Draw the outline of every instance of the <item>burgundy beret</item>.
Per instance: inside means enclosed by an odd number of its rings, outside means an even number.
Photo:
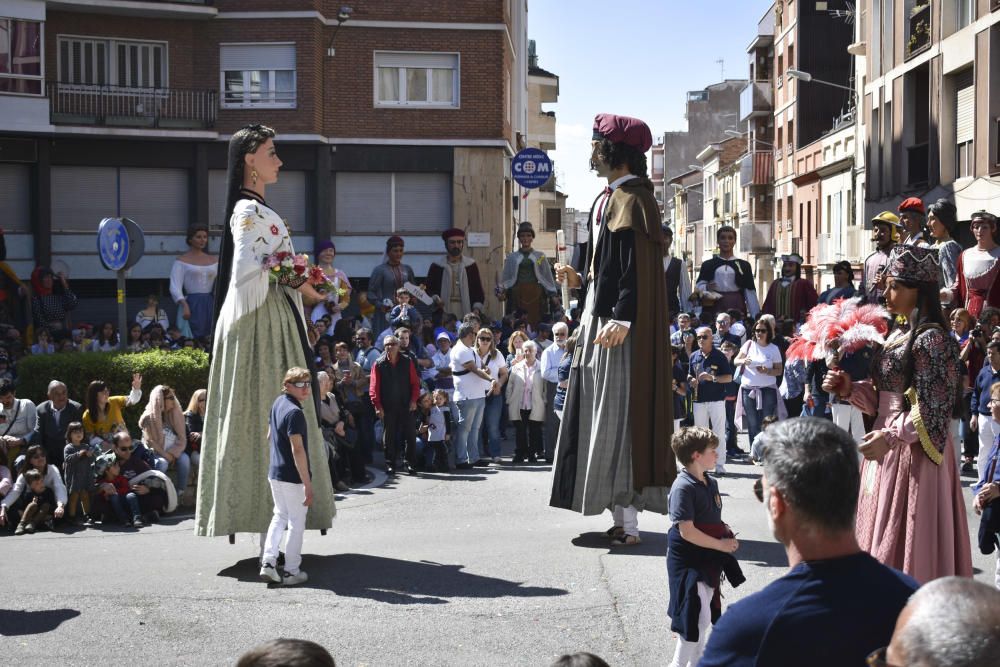
[[[605,138],[614,143],[624,143],[637,149],[644,154],[652,145],[652,136],[648,125],[639,119],[611,114],[596,114],[593,128],[594,138]]]
[[[390,249],[394,247],[400,246],[400,247],[404,246],[404,242],[402,238],[398,236],[391,236],[386,243],[386,250]]]
[[[461,239],[465,239],[466,237],[464,230],[457,228],[452,228],[443,232],[441,236],[443,240],[447,242],[450,239],[457,238]]]

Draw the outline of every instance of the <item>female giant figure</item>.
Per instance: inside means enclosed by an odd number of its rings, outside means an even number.
[[[271,284],[263,262],[267,256],[280,251],[294,252],[287,225],[266,203],[265,187],[276,181],[282,163],[275,152],[273,129],[255,124],[235,132],[229,144],[227,214],[230,220],[220,254],[217,303],[222,307],[217,314],[202,440],[195,533],[206,536],[231,535],[240,532],[264,533],[270,522],[273,506],[268,480],[269,457],[268,432],[269,408],[279,391],[285,370],[294,366],[311,368],[312,357],[307,340],[302,299],[303,295],[318,301],[321,297],[309,284]],[[309,426],[308,451],[315,498],[307,516],[307,529],[327,529],[335,512],[331,482],[314,401],[303,404]]]

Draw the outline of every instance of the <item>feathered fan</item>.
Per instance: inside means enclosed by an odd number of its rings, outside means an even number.
[[[830,367],[834,367],[843,355],[855,352],[871,344],[884,344],[890,315],[885,308],[873,304],[860,305],[861,297],[838,299],[832,304],[819,304],[810,311],[802,328],[789,347],[786,356],[790,359],[802,359],[806,362],[825,359]]]

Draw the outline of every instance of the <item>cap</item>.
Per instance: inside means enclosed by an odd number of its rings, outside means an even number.
[[[447,242],[449,240],[455,238],[462,239],[466,239],[466,234],[464,230],[457,228],[452,228],[445,231],[441,234],[442,239]]]
[[[333,242],[328,239],[324,239],[317,244],[314,251],[316,255],[317,255],[327,249],[333,249],[336,253],[336,248]]]
[[[897,210],[901,213],[903,212],[914,211],[925,215],[925,207],[923,201],[919,198],[915,197],[911,197],[904,200],[899,206]]]
[[[445,331],[440,331],[442,332],[438,333],[435,339],[437,341],[444,339],[451,341],[451,336]]]
[[[643,153],[649,150],[652,145],[652,134],[647,124],[639,119],[630,117],[604,113],[600,113],[595,116],[593,128],[593,139],[607,139],[613,143],[623,143],[633,147]]]

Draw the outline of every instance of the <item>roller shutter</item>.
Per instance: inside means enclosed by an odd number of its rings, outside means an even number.
[[[30,167],[26,165],[14,164],[0,164],[0,201],[4,202],[5,209],[3,226],[6,231],[15,232],[26,232],[31,231],[30,209]]]
[[[51,171],[51,211],[53,232],[72,231],[96,231],[101,219],[118,215],[118,170],[113,167],[80,167],[52,166]]]
[[[124,168],[120,168],[120,189],[121,215],[131,218],[146,232],[186,232],[190,219],[188,171],[181,169],[145,168]]]

